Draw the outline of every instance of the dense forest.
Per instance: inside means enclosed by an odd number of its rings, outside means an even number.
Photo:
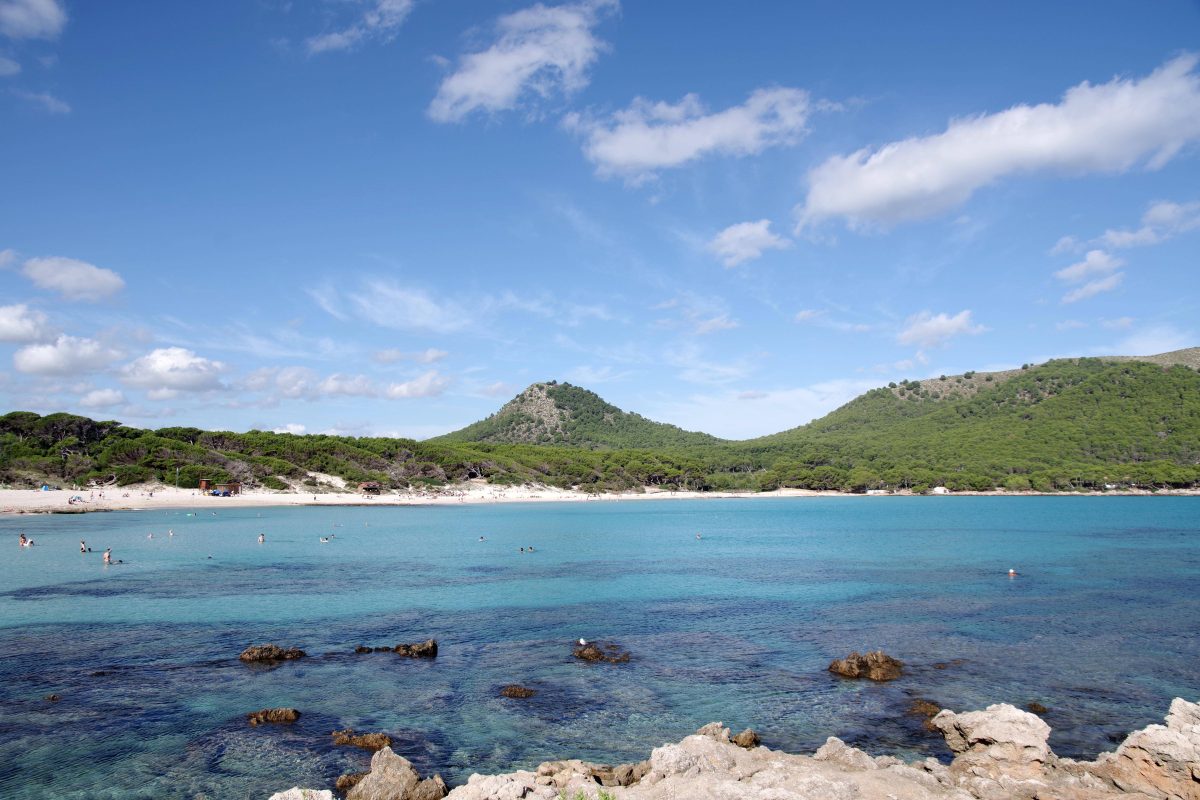
[[[699,490],[765,490],[783,487],[856,491],[899,488],[922,492],[939,485],[955,490],[1087,490],[1130,487],[1165,488],[1200,485],[1200,373],[1189,365],[1078,358],[1005,372],[903,382],[872,390],[813,423],[759,439],[731,442],[651,421],[611,406],[586,389],[558,383],[534,384],[493,416],[455,433],[429,441],[249,432],[219,432],[183,427],[143,430],[73,415],[14,412],[0,417],[0,486],[83,486],[92,481],[125,485],[151,482],[195,488],[200,479],[237,480],[250,487],[321,491],[343,482],[377,481],[390,489],[438,486],[477,478],[500,484],[538,483],[599,493],[645,486]]]

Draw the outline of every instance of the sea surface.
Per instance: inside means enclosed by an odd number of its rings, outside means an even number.
[[[757,729],[770,747],[809,752],[833,734],[874,753],[949,756],[940,737],[927,733],[907,708],[918,697],[961,711],[999,702],[1044,704],[1058,754],[1091,758],[1136,728],[1161,720],[1174,696],[1200,701],[1200,498],[857,497],[422,507],[231,509],[208,497],[193,510],[0,517],[0,778],[0,798],[262,798],[293,785],[329,788],[340,773],[367,769],[369,752],[331,745],[332,730],[386,731],[422,772],[439,772],[454,786],[474,772],[507,772],[561,757],[630,762],[710,721]],[[832,658],[879,647],[905,662],[905,676],[887,684],[843,680],[825,670]],[[268,642],[304,648],[310,657],[270,668],[244,666],[236,657],[247,645]],[[628,664],[587,664],[572,658],[572,643],[580,637],[623,645],[633,654]],[[437,660],[408,660],[389,653],[354,654],[355,645],[381,646],[429,639],[440,643]],[[248,727],[247,711],[293,705],[304,714],[295,725]],[[498,689],[515,681],[539,692],[529,700],[502,699]],[[100,553],[106,546],[124,563],[104,567]],[[16,546],[20,530],[36,540],[32,549]]]

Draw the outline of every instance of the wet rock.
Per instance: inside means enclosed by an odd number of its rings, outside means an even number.
[[[828,670],[843,677],[852,678],[867,678],[871,680],[880,682],[893,680],[901,676],[903,663],[881,651],[873,651],[862,655],[857,652],[852,653],[844,659],[836,659],[829,665]]]
[[[370,772],[346,792],[347,800],[441,800],[449,791],[439,774],[423,780],[408,760],[396,754],[388,747],[384,747],[372,756]]]
[[[289,724],[294,722],[302,715],[295,708],[281,707],[265,709],[245,714],[250,726],[257,726],[261,724]]]
[[[370,773],[368,772],[358,772],[354,773],[346,773],[341,775],[336,779],[335,788],[339,791],[344,793],[358,784]]]
[[[61,699],[60,695],[52,693],[45,696],[44,699],[45,700],[52,703],[57,702]]]
[[[299,659],[306,655],[305,651],[298,648],[291,648],[285,649],[273,644],[255,646],[249,646],[239,655],[239,659],[246,663],[257,663]]]
[[[353,746],[372,751],[378,751],[391,745],[393,739],[387,734],[382,732],[358,734],[351,728],[332,732],[331,736],[335,745],[344,746]]]
[[[909,705],[908,712],[910,715],[922,717],[922,725],[925,730],[932,732],[938,732],[939,729],[932,724],[932,718],[942,710],[940,705],[922,698],[915,698]]]
[[[1027,709],[1031,712],[1040,716],[1049,712],[1048,708],[1042,704],[1036,701],[1033,701],[1027,704]]]
[[[731,738],[731,742],[739,747],[746,749],[751,749],[757,747],[761,742],[760,736],[753,730],[748,728]]]
[[[606,644],[602,646],[595,643],[590,643],[573,648],[573,655],[582,660],[591,662],[624,663],[629,662],[631,657],[630,653],[615,644]]]
[[[524,699],[530,698],[536,695],[536,690],[514,684],[503,686],[500,691],[500,695],[507,698]]]
[[[438,653],[438,645],[436,640],[430,639],[423,642],[410,644],[398,644],[393,648],[393,652],[404,657],[417,658],[435,658]]]

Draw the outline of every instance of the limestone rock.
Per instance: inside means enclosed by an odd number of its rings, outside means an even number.
[[[384,747],[372,756],[370,772],[346,793],[347,800],[440,800],[448,794],[447,788],[439,774],[423,780],[408,760],[396,754],[388,747]]]
[[[352,746],[373,751],[378,751],[391,746],[392,741],[389,735],[383,732],[360,734],[356,734],[352,728],[332,732],[334,745],[345,746]]]
[[[1177,697],[1172,703],[1164,725],[1152,725],[1129,735],[1116,751],[1115,756],[1099,769],[1100,774],[1125,791],[1138,791],[1155,798],[1200,800],[1200,706]]]
[[[269,800],[335,800],[333,793],[328,790],[319,790],[296,787],[294,787],[285,791],[276,793],[270,796]]]
[[[880,682],[893,680],[901,676],[903,663],[881,651],[873,651],[862,655],[857,652],[853,652],[844,659],[836,659],[829,665],[828,670],[838,675],[849,678],[866,678]]]
[[[301,715],[299,711],[294,708],[284,707],[280,708],[268,708],[253,712],[249,712],[246,716],[250,725],[255,726],[268,723],[279,724],[289,724],[296,721]]]
[[[285,649],[273,644],[256,646],[249,646],[239,655],[239,659],[246,663],[272,662],[302,658],[307,654],[299,648],[291,648]]]
[[[837,737],[829,737],[821,748],[816,751],[813,758],[819,761],[830,761],[851,769],[864,770],[874,770],[880,767],[873,758],[863,751],[849,746]]]
[[[1047,743],[1051,728],[1037,716],[1006,704],[995,704],[984,710],[958,714],[945,709],[932,718],[931,723],[944,734],[947,744],[956,756],[952,769],[979,777],[996,779],[1001,775],[1016,779],[1039,778],[1047,762],[1054,758]]]

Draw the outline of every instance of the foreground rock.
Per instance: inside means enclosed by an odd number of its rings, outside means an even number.
[[[297,709],[293,708],[282,707],[251,712],[246,715],[250,726],[256,726],[269,723],[274,724],[289,724],[295,722],[301,715]]]
[[[1051,729],[1035,715],[1003,703],[960,715],[945,709],[932,718],[956,756],[948,767],[933,759],[907,763],[891,756],[872,756],[832,736],[813,756],[791,755],[761,747],[745,749],[735,744],[728,728],[713,722],[680,742],[656,748],[647,762],[613,767],[576,760],[545,762],[536,769],[491,776],[475,775],[447,795],[450,800],[555,800],[579,795],[594,800],[602,790],[616,800],[1117,800],[1200,800],[1200,706],[1176,698],[1163,725],[1152,725],[1129,736],[1115,753],[1105,753],[1092,763],[1058,758],[1046,744]],[[421,781],[409,763],[385,748],[372,758],[372,772],[347,794],[348,800],[436,800],[446,788],[437,777]],[[393,793],[358,794],[378,773],[380,784],[396,788]]]
[[[274,794],[268,800],[336,800],[332,792],[328,790],[320,790],[306,789],[295,787],[288,790]]]
[[[273,644],[256,646],[249,646],[239,655],[239,659],[246,663],[268,663],[286,660],[292,660],[306,657],[306,652],[298,648],[291,648],[285,649]]]
[[[901,676],[903,663],[881,651],[874,651],[861,655],[855,651],[844,659],[834,660],[828,667],[829,671],[846,678],[867,678],[871,680],[880,682],[893,680]]]
[[[372,751],[377,751],[391,746],[392,740],[388,734],[380,732],[376,733],[356,734],[353,729],[348,728],[331,733],[335,745],[344,746],[353,746]]]
[[[396,754],[388,747],[384,747],[372,756],[370,772],[349,789],[346,794],[347,800],[440,800],[447,795],[447,786],[438,774],[423,780],[408,760]]]

